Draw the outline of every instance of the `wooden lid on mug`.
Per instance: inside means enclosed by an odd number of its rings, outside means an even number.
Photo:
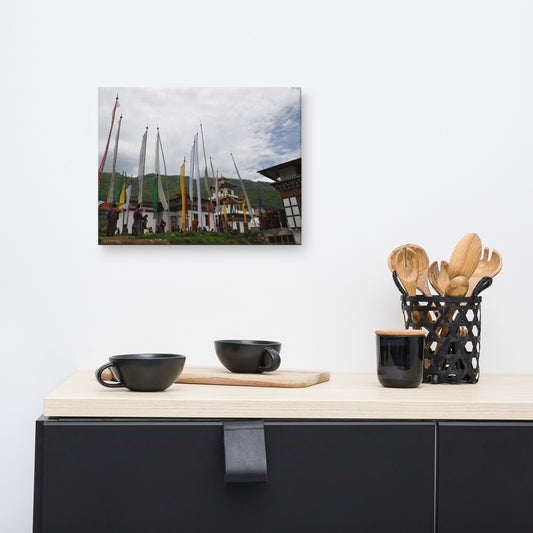
[[[390,329],[388,330],[377,330],[374,332],[378,335],[389,336],[425,336],[426,332],[424,330],[408,329],[410,330],[404,329]]]

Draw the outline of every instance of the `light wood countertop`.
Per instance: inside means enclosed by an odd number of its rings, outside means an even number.
[[[115,417],[220,418],[345,419],[411,419],[450,420],[533,420],[533,375],[482,375],[478,384],[445,385],[424,384],[414,389],[385,388],[380,385],[375,374],[332,373],[330,381],[305,388],[282,388],[187,384],[175,384],[165,391],[153,393],[132,392],[126,389],[108,389],[98,384],[92,370],[80,370],[44,399],[44,415],[50,417]]]

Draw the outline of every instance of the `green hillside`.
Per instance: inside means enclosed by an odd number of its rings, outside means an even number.
[[[282,207],[282,201],[279,193],[269,182],[259,181],[243,180],[250,202],[253,208],[257,208],[258,204],[258,192],[261,197],[262,209],[278,209]],[[167,177],[162,177],[165,195],[173,198],[180,193],[180,185],[179,176],[169,176]],[[143,193],[143,199],[148,202],[152,202],[152,196],[153,186],[156,176],[155,174],[148,174],[144,176]],[[106,201],[111,177],[111,173],[102,173],[99,189],[99,200]],[[136,202],[138,197],[139,185],[138,179],[128,177],[126,180],[126,186],[132,185],[132,193],[131,195],[132,203]],[[234,192],[239,198],[244,199],[244,195],[238,179],[230,179],[234,186]],[[117,201],[122,185],[122,177],[116,173],[115,178],[115,195],[114,197]],[[203,177],[201,180],[201,194],[202,198],[206,198],[212,194],[208,194],[205,187],[205,181]],[[185,177],[187,195],[189,188],[189,177]],[[208,179],[210,186],[215,184],[213,179]]]

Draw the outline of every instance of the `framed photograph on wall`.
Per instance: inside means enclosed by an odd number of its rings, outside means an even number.
[[[98,243],[104,245],[158,244],[166,245],[189,244],[301,244],[302,221],[301,166],[301,88],[148,88],[106,87],[99,89]]]

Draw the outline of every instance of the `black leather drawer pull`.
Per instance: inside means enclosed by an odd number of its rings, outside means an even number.
[[[224,422],[225,478],[225,483],[254,483],[267,481],[267,468],[264,429],[264,421],[238,421]]]

